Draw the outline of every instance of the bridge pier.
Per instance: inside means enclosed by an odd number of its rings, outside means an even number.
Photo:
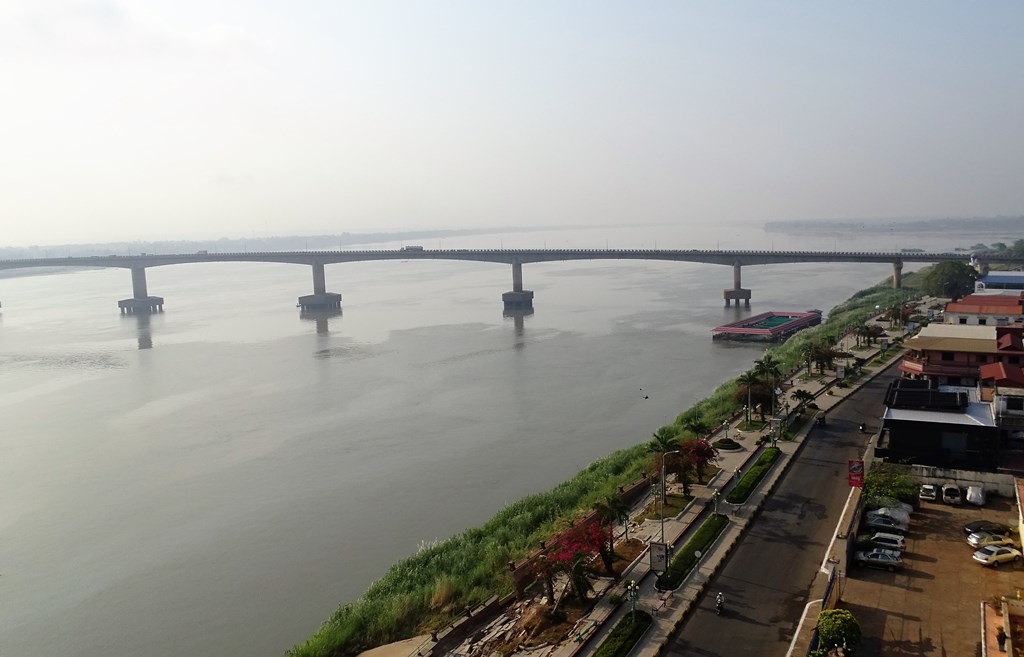
[[[897,261],[893,263],[893,289],[902,289],[902,275],[903,261]]]
[[[133,294],[132,298],[119,300],[118,304],[121,314],[129,314],[163,312],[164,297],[150,296],[148,292],[145,267],[131,267]]]
[[[313,274],[313,294],[300,296],[297,304],[302,311],[341,311],[342,294],[326,292],[326,286],[324,266],[323,262],[314,262],[312,266]]]
[[[530,290],[523,290],[522,273],[522,263],[517,260],[512,263],[513,286],[513,290],[502,294],[503,303],[505,311],[514,311],[533,310],[533,302],[534,292]]]
[[[734,284],[732,289],[725,289],[723,293],[726,307],[729,307],[731,300],[735,300],[737,308],[741,300],[744,301],[745,307],[750,308],[751,290],[742,288],[741,283],[741,265],[734,263]]]

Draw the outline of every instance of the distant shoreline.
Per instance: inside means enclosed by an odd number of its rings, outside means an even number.
[[[1005,236],[1018,235],[1024,232],[1024,215],[1014,217],[906,219],[842,219],[834,220],[822,219],[770,221],[764,224],[764,231],[785,233],[831,235],[838,233],[858,232],[866,229],[902,234],[920,234],[925,232],[964,233],[975,235]]]

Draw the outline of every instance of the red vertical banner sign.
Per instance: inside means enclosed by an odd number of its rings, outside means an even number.
[[[864,461],[859,459],[848,460],[848,482],[851,487],[863,487],[864,481]]]

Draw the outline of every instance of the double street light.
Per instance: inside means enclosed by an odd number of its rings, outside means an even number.
[[[681,450],[666,451],[662,454],[661,473],[661,508],[660,512],[661,528],[661,543],[665,545],[664,524],[664,509],[666,498],[666,459],[669,454],[679,454]]]

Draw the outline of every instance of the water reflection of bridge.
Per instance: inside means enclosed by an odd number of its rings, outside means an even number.
[[[132,297],[118,301],[121,312],[131,314],[163,311],[164,298],[148,294],[146,269],[152,267],[196,263],[225,262],[248,262],[298,264],[312,267],[313,293],[298,297],[298,305],[305,311],[341,311],[342,294],[327,291],[325,266],[329,264],[384,260],[453,260],[487,262],[512,265],[512,290],[502,294],[504,308],[509,311],[531,311],[534,292],[523,287],[523,264],[578,260],[645,260],[690,262],[733,266],[733,287],[724,290],[723,294],[727,307],[733,301],[749,306],[752,290],[741,287],[742,266],[834,262],[889,263],[893,268],[893,287],[902,287],[902,270],[904,262],[926,262],[956,261],[967,263],[970,257],[964,253],[847,252],[717,250],[531,249],[461,249],[411,250],[394,250],[267,252],[245,253],[144,254],[133,256],[103,256],[1,260],[0,270],[37,267],[113,267],[130,269],[132,278]],[[1024,258],[1001,258],[982,256],[970,260],[976,267],[985,268],[992,262],[1024,264]]]

